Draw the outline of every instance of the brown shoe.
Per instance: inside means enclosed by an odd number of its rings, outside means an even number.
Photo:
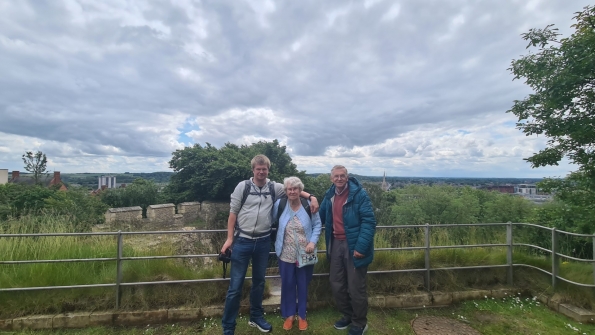
[[[283,329],[287,330],[291,330],[293,325],[294,317],[290,317],[286,318],[283,325]]]
[[[299,323],[298,321],[299,326],[299,330],[302,331],[303,331],[307,330],[308,326],[308,322],[304,319],[299,318]]]

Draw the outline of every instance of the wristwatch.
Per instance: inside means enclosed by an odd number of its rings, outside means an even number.
[[[308,200],[312,201],[311,200],[311,198],[316,196],[312,195],[314,194],[310,194],[308,198]]]

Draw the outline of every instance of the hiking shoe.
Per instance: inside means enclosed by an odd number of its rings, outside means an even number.
[[[342,330],[347,328],[352,322],[350,319],[347,319],[344,317],[339,320],[335,322],[334,327],[335,329]]]
[[[350,330],[348,334],[351,335],[361,335],[365,333],[368,329],[368,326],[367,323],[364,327],[360,327],[353,325]]]
[[[307,320],[299,318],[298,325],[299,325],[299,329],[300,331],[304,331],[307,330],[308,326]]]
[[[272,331],[272,325],[269,323],[263,318],[258,318],[260,319],[250,319],[249,323],[248,323],[251,327],[255,327],[262,332],[267,333]]]
[[[291,330],[293,326],[294,317],[289,317],[287,318],[286,318],[283,325],[283,329],[286,330]]]

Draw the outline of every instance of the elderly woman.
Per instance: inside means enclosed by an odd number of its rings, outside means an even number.
[[[273,209],[273,218],[279,217],[279,223],[275,245],[275,250],[279,260],[279,269],[282,283],[281,290],[281,314],[285,320],[283,328],[289,331],[293,326],[296,311],[299,319],[298,324],[300,330],[306,330],[308,326],[306,319],[306,307],[308,292],[308,286],[312,278],[314,265],[298,266],[298,249],[302,249],[307,253],[313,253],[317,244],[321,230],[321,221],[318,212],[310,216],[302,204],[300,194],[305,187],[298,177],[289,177],[284,179],[284,186],[287,197],[277,200]],[[283,211],[279,212],[280,204],[282,209],[285,204]]]

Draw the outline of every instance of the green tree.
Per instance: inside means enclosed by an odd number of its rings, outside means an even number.
[[[595,30],[595,7],[589,5],[575,15],[574,34],[563,39],[552,24],[542,29],[532,29],[522,37],[529,42],[527,48],[534,47],[537,51],[513,61],[510,69],[516,79],[524,78],[526,83],[535,91],[523,100],[515,101],[513,106],[509,111],[518,117],[517,127],[527,135],[544,135],[548,138],[547,147],[527,159],[533,167],[556,165],[565,157],[578,166],[578,170],[568,175],[566,179],[548,179],[539,185],[544,191],[556,192],[556,198],[565,203],[569,210],[581,215],[574,217],[571,230],[577,230],[591,233],[595,217]]]
[[[523,100],[516,100],[510,110],[518,119],[517,127],[527,135],[544,135],[549,138],[547,147],[527,159],[534,167],[556,165],[564,157],[568,157],[571,162],[577,164],[581,170],[591,171],[595,170],[595,96],[594,92],[595,84],[595,7],[587,6],[573,18],[578,22],[572,26],[576,30],[570,37],[562,38],[555,28],[550,25],[543,29],[532,29],[527,33],[523,34],[523,38],[529,42],[528,47],[537,47],[537,51],[513,61],[510,69],[516,79],[524,78],[526,83],[535,91]]]
[[[305,189],[310,193],[316,196],[320,204],[322,201],[323,197],[332,184],[332,182],[330,178],[330,174],[320,174],[315,177],[309,176],[305,176],[302,180],[305,186]]]
[[[46,168],[47,166],[47,157],[43,152],[39,151],[35,153],[28,151],[22,155],[22,159],[25,165],[25,170],[33,174],[33,179],[34,177],[35,184],[39,184],[41,176],[48,172]]]
[[[143,216],[146,216],[146,211],[149,205],[160,204],[164,200],[159,191],[159,187],[153,181],[137,178],[125,188],[108,189],[100,193],[100,197],[102,202],[111,207],[126,207],[139,206],[143,208]]]
[[[305,172],[299,172],[295,164],[291,162],[291,157],[287,154],[285,146],[281,146],[278,141],[269,142],[262,142],[239,146],[229,143],[217,148],[208,143],[204,147],[199,144],[174,151],[169,164],[175,173],[171,178],[166,191],[168,199],[176,203],[187,201],[220,200],[228,200],[230,195],[238,183],[251,177],[252,173],[250,162],[253,157],[258,154],[265,154],[271,161],[271,166],[269,178],[282,183],[284,177],[291,176],[306,177]]]

